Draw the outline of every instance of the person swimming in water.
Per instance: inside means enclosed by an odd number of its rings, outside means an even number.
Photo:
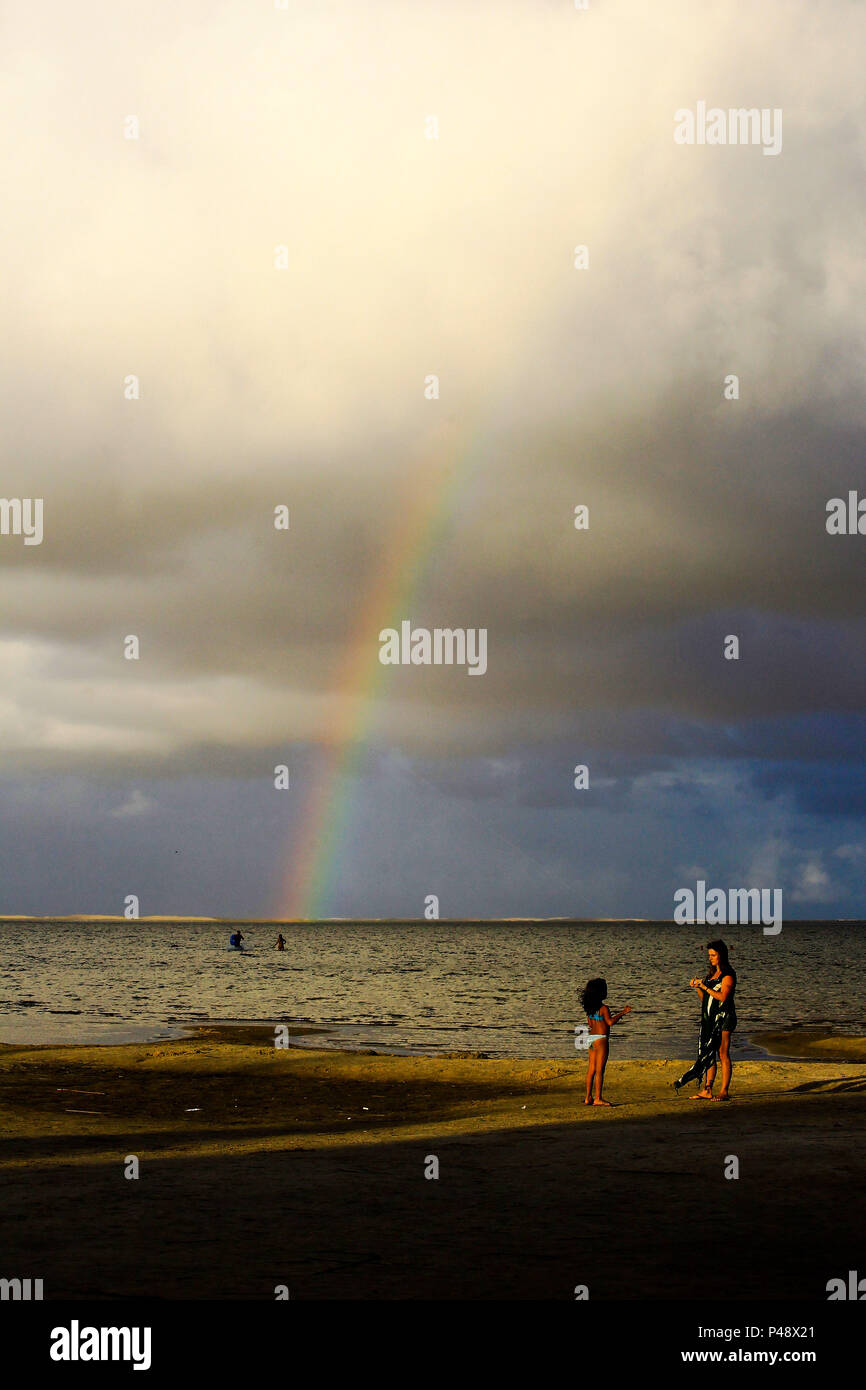
[[[281,933],[279,933],[274,948],[282,952],[285,948],[285,940]]]
[[[243,933],[238,930],[230,936],[230,946],[237,949],[242,949],[242,943],[244,939]]]

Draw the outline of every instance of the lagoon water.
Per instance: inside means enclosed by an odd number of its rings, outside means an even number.
[[[249,952],[228,950],[231,923],[0,921],[0,1043],[109,1043],[179,1036],[195,1025],[219,1022],[285,1022],[316,1027],[305,1041],[318,1046],[432,1053],[467,1049],[495,1056],[574,1057],[574,1027],[585,1022],[577,996],[590,975],[607,978],[611,1008],[631,1002],[634,1012],[613,1030],[612,1057],[689,1057],[695,1054],[699,1001],[686,982],[706,967],[705,941],[718,933],[709,928],[661,923],[431,922],[385,923],[242,924]],[[791,923],[773,937],[752,926],[723,929],[738,976],[739,1055],[762,1055],[747,1039],[761,1030],[812,1027],[863,1033],[866,923]],[[272,948],[279,928],[288,942],[283,954]]]

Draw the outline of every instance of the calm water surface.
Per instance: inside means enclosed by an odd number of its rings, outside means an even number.
[[[574,1056],[574,1027],[584,1021],[577,995],[593,974],[607,978],[611,1007],[631,1003],[635,1012],[614,1029],[612,1057],[690,1057],[695,1051],[699,1003],[686,981],[704,970],[710,929],[664,923],[620,924],[473,923],[325,924],[282,926],[286,952],[272,950],[278,929],[268,924],[242,926],[251,951],[243,954],[227,950],[231,924],[19,922],[0,921],[0,1042],[105,1043],[178,1036],[191,1025],[222,1021],[291,1022],[325,1027],[315,1045],[432,1053],[462,1049],[522,1057]],[[841,1032],[862,1033],[866,977],[864,924],[790,923],[775,937],[764,936],[759,926],[724,930],[738,974],[739,1055],[759,1055],[748,1043],[749,1034],[772,1028],[827,1026]]]

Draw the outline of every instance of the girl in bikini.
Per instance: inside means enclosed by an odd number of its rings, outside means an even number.
[[[607,984],[603,978],[589,979],[580,997],[582,1006],[586,1012],[589,1031],[593,1035],[589,1047],[589,1056],[586,1080],[586,1105],[610,1106],[611,1103],[602,1098],[604,1074],[609,1052],[610,1027],[622,1019],[631,1009],[630,1004],[613,1016],[604,1001],[607,995]],[[593,1088],[596,1094],[593,1100]]]

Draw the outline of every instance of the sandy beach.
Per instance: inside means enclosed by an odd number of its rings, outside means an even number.
[[[615,1109],[583,1106],[584,1060],[511,1061],[461,1055],[433,1058],[273,1047],[271,1029],[209,1028],[188,1039],[151,1045],[0,1048],[0,1168],[4,1193],[3,1268],[45,1280],[45,1298],[273,1298],[276,1284],[287,1284],[292,1298],[571,1299],[577,1284],[588,1284],[591,1298],[668,1299],[704,1294],[714,1298],[822,1298],[826,1280],[863,1261],[858,1237],[866,1211],[860,1157],[866,1132],[866,1039],[774,1035],[774,1051],[814,1047],[823,1060],[745,1062],[736,1066],[732,1104],[692,1102],[669,1087],[686,1062],[611,1061],[606,1091]],[[706,1261],[707,1222],[715,1213],[729,1233],[721,1259]],[[739,1158],[740,1179],[723,1176],[729,1154]],[[123,1177],[128,1155],[139,1158],[140,1178]],[[423,1176],[429,1155],[439,1159],[439,1179]]]

